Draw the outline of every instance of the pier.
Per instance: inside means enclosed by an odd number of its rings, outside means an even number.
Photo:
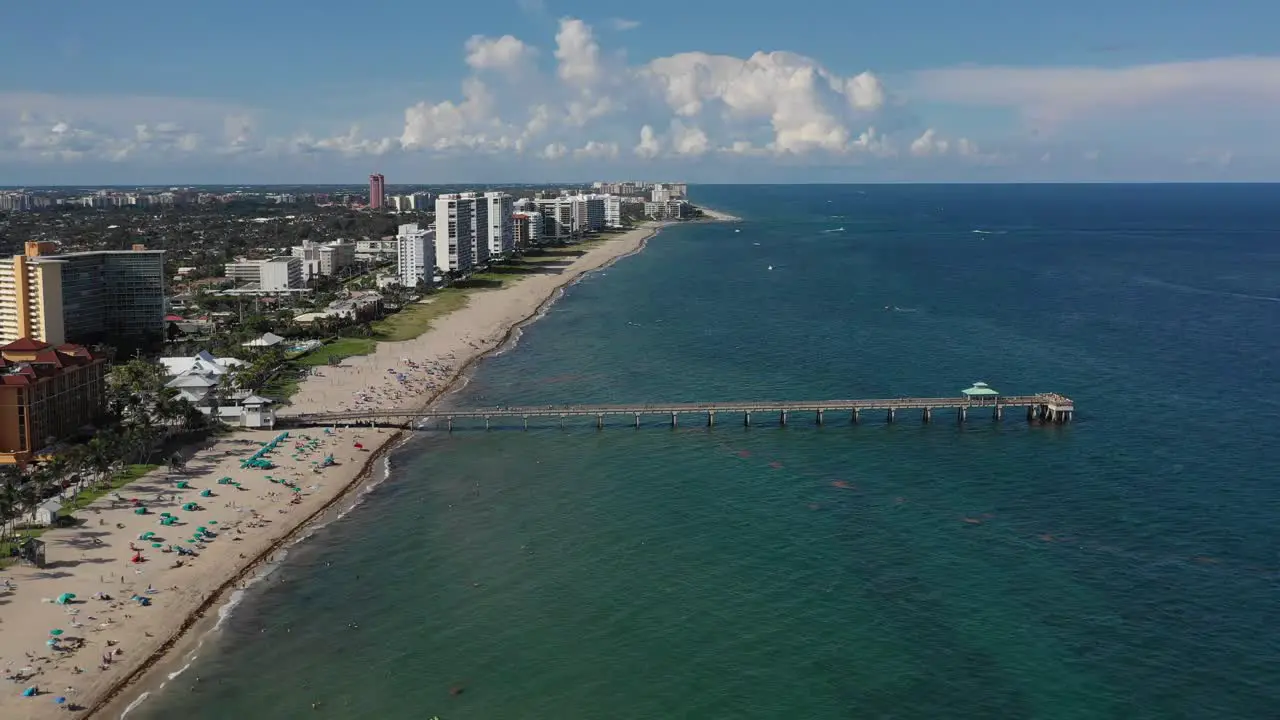
[[[606,421],[622,419],[625,425],[639,427],[646,418],[659,418],[677,428],[682,421],[704,423],[710,427],[726,421],[740,422],[745,426],[770,423],[782,426],[807,418],[817,426],[837,422],[856,424],[873,414],[890,423],[903,421],[912,416],[924,423],[937,422],[945,412],[959,424],[983,415],[999,422],[1007,412],[1024,413],[1028,422],[1059,424],[1070,423],[1076,410],[1071,399],[1053,392],[1031,395],[1004,396],[924,398],[907,397],[858,400],[713,402],[697,403],[508,406],[456,409],[413,410],[372,410],[278,416],[276,422],[277,427],[356,425],[404,428],[436,421],[437,426],[451,431],[458,420],[482,421],[487,430],[496,421],[528,429],[530,420],[584,418],[593,420],[597,428],[605,427]]]

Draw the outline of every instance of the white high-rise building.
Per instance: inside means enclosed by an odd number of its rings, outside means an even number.
[[[604,196],[604,223],[606,227],[613,228],[619,228],[623,226],[621,208],[621,199],[618,195],[609,194]]]
[[[477,203],[473,193],[468,193],[469,197],[459,194],[445,194],[438,197],[435,204],[436,222],[436,267],[457,274],[468,274],[475,266],[475,224]]]
[[[435,231],[431,229],[421,229],[417,223],[400,225],[397,237],[397,276],[401,285],[410,288],[416,287],[420,280],[431,284],[437,260]]]
[[[651,202],[658,203],[666,203],[672,199],[672,194],[670,189],[663,184],[658,183],[653,186],[651,193]]]
[[[489,256],[494,257],[502,257],[512,253],[515,245],[513,225],[512,226],[513,199],[509,194],[498,192],[488,192],[483,196],[487,206],[488,229],[486,234]]]
[[[517,247],[524,248],[541,244],[543,237],[543,215],[534,209],[530,211],[517,211],[512,215],[514,239]]]
[[[569,238],[573,235],[575,229],[574,220],[574,202],[567,196],[552,198],[540,198],[536,200],[538,210],[543,217],[543,238],[549,240],[557,240]]]
[[[582,232],[598,232],[606,226],[606,210],[605,195],[594,194],[575,196],[575,205],[577,229]]]

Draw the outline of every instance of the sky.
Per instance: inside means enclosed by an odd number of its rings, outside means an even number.
[[[104,12],[100,2],[16,3],[5,8],[0,72],[0,185],[90,184],[357,183],[380,171],[390,184],[568,182],[602,179],[665,179],[692,182],[933,182],[1278,181],[1280,167],[1280,3],[1266,1],[1048,0],[795,0],[786,3],[757,0],[490,0],[482,5],[398,0],[232,0],[192,4],[131,0],[126,12]]]

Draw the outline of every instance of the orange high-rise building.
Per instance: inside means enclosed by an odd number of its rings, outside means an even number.
[[[28,338],[21,338],[0,347],[0,463],[26,464],[58,441],[73,434],[80,428],[93,422],[104,410],[106,361],[83,346],[68,344],[56,346]]]

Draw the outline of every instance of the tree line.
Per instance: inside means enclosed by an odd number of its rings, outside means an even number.
[[[165,386],[167,379],[162,365],[138,359],[115,366],[107,377],[104,413],[95,423],[99,429],[90,437],[74,443],[24,467],[16,465],[0,466],[0,547],[13,547],[11,542],[23,523],[46,500],[60,496],[64,507],[76,507],[90,494],[97,496],[109,489],[112,478],[130,465],[154,463],[172,441],[188,441],[216,427],[200,410],[172,389]],[[176,470],[183,464],[179,455],[161,459]]]

